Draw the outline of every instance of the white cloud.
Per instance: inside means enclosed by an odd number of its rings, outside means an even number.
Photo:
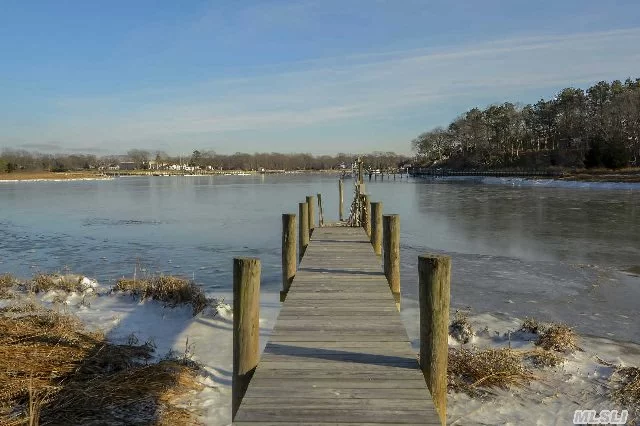
[[[464,108],[475,106],[475,99],[490,97],[518,102],[517,94],[528,90],[570,85],[582,85],[602,79],[625,78],[640,70],[640,28],[624,30],[564,35],[544,35],[445,48],[436,51],[422,50],[396,51],[328,58],[275,66],[262,75],[240,74],[231,78],[217,79],[184,86],[105,96],[54,100],[60,112],[57,121],[50,123],[46,137],[78,144],[103,140],[116,140],[129,147],[142,140],[173,140],[179,135],[200,134],[223,135],[230,132],[275,129],[281,132],[307,126],[318,126],[324,123],[341,123],[348,127],[353,119],[373,119],[397,115],[409,109],[436,110],[453,99]]]

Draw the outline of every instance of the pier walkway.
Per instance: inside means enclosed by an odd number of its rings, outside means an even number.
[[[416,352],[412,348],[382,268],[381,258],[376,255],[363,228],[349,227],[319,227],[314,229],[313,234],[282,307],[272,335],[261,357],[234,419],[234,425],[321,424],[392,424],[437,425],[441,423],[417,360]]]

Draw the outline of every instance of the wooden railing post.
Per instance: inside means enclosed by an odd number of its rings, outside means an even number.
[[[383,206],[382,202],[371,202],[371,241],[374,251],[378,255],[382,255],[382,216]]]
[[[442,425],[446,425],[447,379],[448,339],[448,331],[450,296],[450,284],[451,262],[449,256],[429,255],[419,256],[418,264],[419,282],[420,336],[420,365],[423,372],[435,406],[441,419]]]
[[[308,227],[309,235],[311,236],[315,227],[315,196],[311,195],[306,197],[306,201],[308,205]]]
[[[318,193],[317,195],[319,214],[319,227],[323,227],[323,222],[324,222],[323,218],[323,214],[322,197],[321,193]]]
[[[232,420],[237,412],[259,360],[259,306],[261,266],[259,258],[234,258],[233,267],[233,363],[232,386]]]
[[[369,195],[365,194],[363,197],[363,227],[366,233],[369,238],[371,235],[371,208],[369,199]]]
[[[391,215],[383,215],[383,249],[384,271],[392,293],[396,302],[396,307],[400,310],[400,249],[399,245],[400,239],[400,219],[398,214]]]
[[[296,264],[297,260],[296,255],[296,214],[282,214],[282,275],[282,290],[280,293],[280,300],[282,303],[285,299],[296,273]]]
[[[339,179],[339,220],[342,221],[344,220],[343,213],[344,192],[344,184],[343,179]]]
[[[309,221],[308,217],[309,213],[308,207],[308,203],[304,202],[305,203],[299,203],[299,260],[302,260],[307,247],[309,243]]]

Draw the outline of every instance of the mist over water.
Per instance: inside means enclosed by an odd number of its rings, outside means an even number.
[[[452,288],[452,308],[472,308],[474,312],[496,312],[520,317],[533,316],[546,321],[563,321],[577,327],[580,332],[640,342],[637,304],[640,299],[640,278],[626,272],[640,266],[640,192],[633,190],[606,190],[566,186],[508,185],[465,180],[386,180],[366,182],[372,200],[383,201],[385,212],[401,214],[401,244],[403,308],[414,308],[417,291],[417,256],[426,252],[445,252],[453,257]],[[96,278],[106,285],[125,275],[165,272],[191,277],[212,293],[230,291],[233,256],[259,256],[262,262],[263,291],[278,291],[280,284],[281,213],[295,213],[306,195],[322,193],[326,221],[337,220],[337,177],[320,175],[261,175],[255,176],[151,177],[122,178],[106,181],[7,183],[0,185],[0,271],[28,277],[37,271],[53,272],[64,268]],[[345,215],[352,197],[350,179],[345,186]]]

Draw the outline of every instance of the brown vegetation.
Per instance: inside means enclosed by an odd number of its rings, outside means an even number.
[[[471,325],[468,320],[468,313],[456,310],[454,320],[450,323],[449,328],[449,335],[450,335],[459,342],[464,344],[469,343],[474,334]]]
[[[117,281],[114,291],[128,292],[131,294],[144,300],[149,298],[166,303],[169,306],[174,307],[183,304],[188,304],[192,306],[194,315],[204,310],[209,303],[202,289],[193,282],[186,279],[174,276],[160,275],[138,280],[123,278]]]
[[[9,274],[0,275],[0,299],[5,299],[12,298],[11,288],[18,282],[15,277]]]
[[[613,399],[624,405],[636,405],[640,410],[640,368],[634,367],[620,367],[616,369],[616,374],[621,384],[613,392]]]
[[[82,284],[83,276],[79,275],[69,274],[62,275],[58,274],[51,274],[37,273],[30,282],[27,283],[28,289],[29,290],[35,293],[46,292],[52,290],[62,290],[68,292],[81,292],[85,290],[85,288]]]
[[[534,367],[540,368],[547,367],[554,367],[564,363],[565,359],[564,357],[554,352],[542,349],[536,349],[524,353],[524,359],[528,360],[532,363]]]
[[[526,384],[535,377],[522,363],[523,353],[508,348],[494,349],[481,349],[474,347],[472,348],[449,348],[448,361],[448,388],[458,392],[464,392],[472,396],[480,396],[486,393],[492,388],[506,388],[511,385],[520,386]]]
[[[37,171],[19,171],[11,173],[0,173],[0,180],[62,180],[60,179],[69,180],[77,179],[96,178],[102,176],[100,173],[87,171],[81,172],[59,172]]]
[[[552,324],[542,332],[535,343],[536,345],[541,347],[546,350],[551,350],[566,353],[571,353],[580,349],[577,344],[577,336],[571,328],[565,324]]]
[[[536,378],[528,367],[541,368],[558,366],[565,361],[563,354],[577,349],[575,333],[567,326],[563,324],[553,324],[547,328],[540,322],[532,318],[526,318],[519,331],[539,335],[536,345],[541,347],[531,350],[519,350],[510,348],[480,348],[476,347],[466,348],[459,348],[449,347],[448,372],[448,389],[458,392],[464,392],[472,396],[482,396],[490,392],[490,388],[506,388],[510,386],[521,386]],[[464,338],[473,334],[472,330],[467,317],[464,313],[456,312],[456,316],[450,325],[449,332],[459,341],[465,343]]]
[[[107,417],[114,424],[186,424],[192,413],[175,405],[176,396],[199,387],[196,380],[197,368],[193,363],[184,363],[174,360],[166,360],[156,364],[145,365],[153,350],[152,345],[115,345],[108,342],[100,332],[87,332],[77,318],[46,309],[31,302],[0,312],[0,424],[12,425],[39,424],[103,424]]]
[[[543,331],[544,327],[539,321],[533,318],[530,318],[526,317],[520,329],[521,331],[532,334],[537,334]]]

